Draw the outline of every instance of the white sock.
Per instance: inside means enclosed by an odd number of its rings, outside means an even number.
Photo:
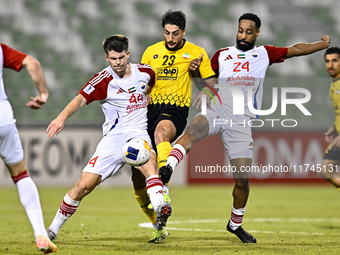
[[[80,201],[76,201],[70,198],[68,194],[67,193],[64,197],[63,201],[60,206],[60,207],[57,212],[54,219],[49,228],[50,229],[57,235],[60,229],[64,224],[75,212],[80,203]]]
[[[18,191],[20,200],[25,210],[34,231],[35,239],[40,235],[47,237],[47,233],[45,228],[44,223],[43,215],[40,203],[39,194],[36,186],[32,179],[28,176],[17,181],[16,184]]]
[[[229,225],[233,231],[234,230],[235,230],[242,225],[243,218],[245,211],[246,207],[237,209],[236,210],[233,206],[232,208],[231,215]]]
[[[160,179],[158,175],[153,175],[146,179],[146,183],[147,193],[149,196],[154,209],[155,211],[158,207],[158,206],[164,203],[164,198],[162,189],[163,187],[162,181]]]
[[[183,146],[179,144],[175,144],[172,150],[169,155],[168,159],[167,160],[167,164],[169,164],[172,168],[174,172],[174,170],[175,168],[184,157],[186,155],[186,151]]]

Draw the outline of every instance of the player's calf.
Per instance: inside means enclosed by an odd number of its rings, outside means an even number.
[[[171,205],[169,203],[165,203],[163,204],[158,206],[156,210],[155,210],[157,217],[157,223],[159,227],[163,227],[167,225],[166,224],[168,219],[171,215],[172,211]]]

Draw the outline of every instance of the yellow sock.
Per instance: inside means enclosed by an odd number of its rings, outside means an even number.
[[[167,161],[167,159],[172,149],[170,142],[162,142],[158,144],[156,148],[157,148],[157,164],[159,170],[161,167],[166,165]]]
[[[156,223],[157,219],[156,218],[156,214],[153,209],[149,209],[148,206],[150,204],[150,200],[146,190],[146,188],[144,188],[140,190],[134,190],[135,197],[142,210],[145,214],[152,224]]]

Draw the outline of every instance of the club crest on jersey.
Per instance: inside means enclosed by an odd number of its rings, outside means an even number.
[[[83,90],[85,93],[89,95],[91,92],[95,90],[95,88],[89,84],[88,84]]]
[[[336,96],[337,95],[339,94],[339,90],[338,88],[335,92]]]
[[[245,59],[246,57],[244,53],[242,54],[238,54],[237,57],[239,59]]]
[[[153,59],[157,59],[159,55],[157,54],[156,53],[153,57]]]
[[[184,53],[182,57],[185,59],[189,59],[190,58],[190,54],[188,53]]]
[[[254,51],[252,54],[252,57],[257,58],[258,57],[258,53]]]
[[[143,81],[141,81],[140,83],[140,87],[144,92],[146,89],[146,87],[147,83]]]

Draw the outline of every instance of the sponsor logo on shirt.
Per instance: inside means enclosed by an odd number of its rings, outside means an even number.
[[[255,77],[251,76],[235,76],[233,77],[228,77],[227,80],[228,85],[232,85],[236,86],[238,85],[251,86],[255,86]]]
[[[127,113],[133,112],[135,110],[142,108],[146,108],[148,104],[147,102],[143,102],[145,103],[138,104],[128,105],[126,109]]]
[[[85,93],[89,95],[91,92],[95,90],[95,88],[89,84],[88,84],[83,90]]]
[[[157,76],[157,80],[176,80],[178,75],[178,67],[170,67],[166,68],[157,68],[156,72]]]
[[[237,57],[239,59],[245,59],[246,57],[244,53],[242,54],[238,54]]]
[[[157,59],[159,55],[157,54],[156,53],[153,57],[153,59]]]
[[[224,61],[233,59],[231,55],[228,55],[225,59]]]

